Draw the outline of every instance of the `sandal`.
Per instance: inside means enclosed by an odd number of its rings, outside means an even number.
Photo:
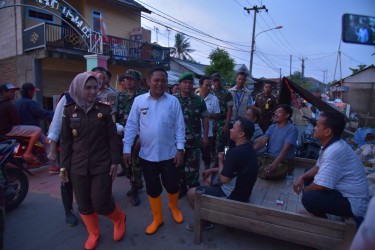
[[[36,157],[33,155],[23,155],[23,159],[28,163],[33,163],[31,164],[36,163],[38,163],[39,162],[37,158],[38,157]]]
[[[209,224],[205,224],[201,226],[201,229],[204,230],[210,230],[214,228],[214,224],[212,223],[207,223]],[[189,231],[193,232],[194,230],[194,226],[191,224],[187,224],[186,229]]]

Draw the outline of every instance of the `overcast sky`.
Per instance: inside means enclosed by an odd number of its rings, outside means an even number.
[[[237,64],[244,64],[249,68],[254,11],[248,14],[243,7],[261,6],[265,5],[269,12],[262,10],[257,14],[255,48],[253,63],[253,76],[257,78],[263,77],[270,78],[279,77],[281,68],[282,77],[290,74],[290,55],[292,55],[292,72],[301,71],[302,57],[305,61],[305,75],[326,83],[340,78],[340,71],[343,78],[351,74],[349,67],[356,68],[360,64],[370,65],[375,63],[375,46],[351,44],[341,42],[341,69],[338,57],[342,26],[342,15],[347,13],[371,16],[375,16],[375,0],[369,0],[250,0],[191,0],[187,1],[179,0],[136,0],[147,8],[151,10],[153,14],[142,14],[154,19],[161,24],[142,19],[142,27],[152,30],[152,42],[156,41],[163,46],[173,46],[176,31],[183,32],[194,37],[190,38],[191,48],[197,50],[190,55],[198,62],[205,64],[210,64],[208,57],[210,52],[219,46],[229,52]],[[171,21],[161,17],[174,18],[197,30],[193,31],[176,23],[176,20]],[[280,25],[284,27],[280,29],[267,31],[261,34],[264,30],[271,29]],[[166,26],[173,28],[169,33],[169,40]],[[215,38],[211,38],[202,34],[203,32]]]

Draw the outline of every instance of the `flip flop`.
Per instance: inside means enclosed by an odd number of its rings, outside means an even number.
[[[37,163],[39,162],[37,158],[38,157],[36,157],[33,155],[23,155],[23,158],[26,162],[34,164],[32,163]]]
[[[204,230],[210,230],[214,228],[214,224],[210,223],[207,224],[202,226],[201,229]],[[186,229],[189,231],[193,232],[194,230],[194,226],[191,224],[187,224]]]

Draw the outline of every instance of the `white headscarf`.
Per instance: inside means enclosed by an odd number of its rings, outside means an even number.
[[[86,82],[90,79],[95,79],[96,83],[98,83],[97,79],[93,74],[92,72],[85,72],[79,74],[75,77],[71,83],[69,90],[69,93],[71,97],[75,102],[77,106],[79,106],[86,114],[93,107],[94,103],[94,101],[89,103],[86,99],[85,101],[84,89]]]

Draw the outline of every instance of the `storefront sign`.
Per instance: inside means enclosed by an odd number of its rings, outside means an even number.
[[[333,86],[332,88],[331,86],[331,91],[334,92],[348,92],[349,90],[349,86]]]

